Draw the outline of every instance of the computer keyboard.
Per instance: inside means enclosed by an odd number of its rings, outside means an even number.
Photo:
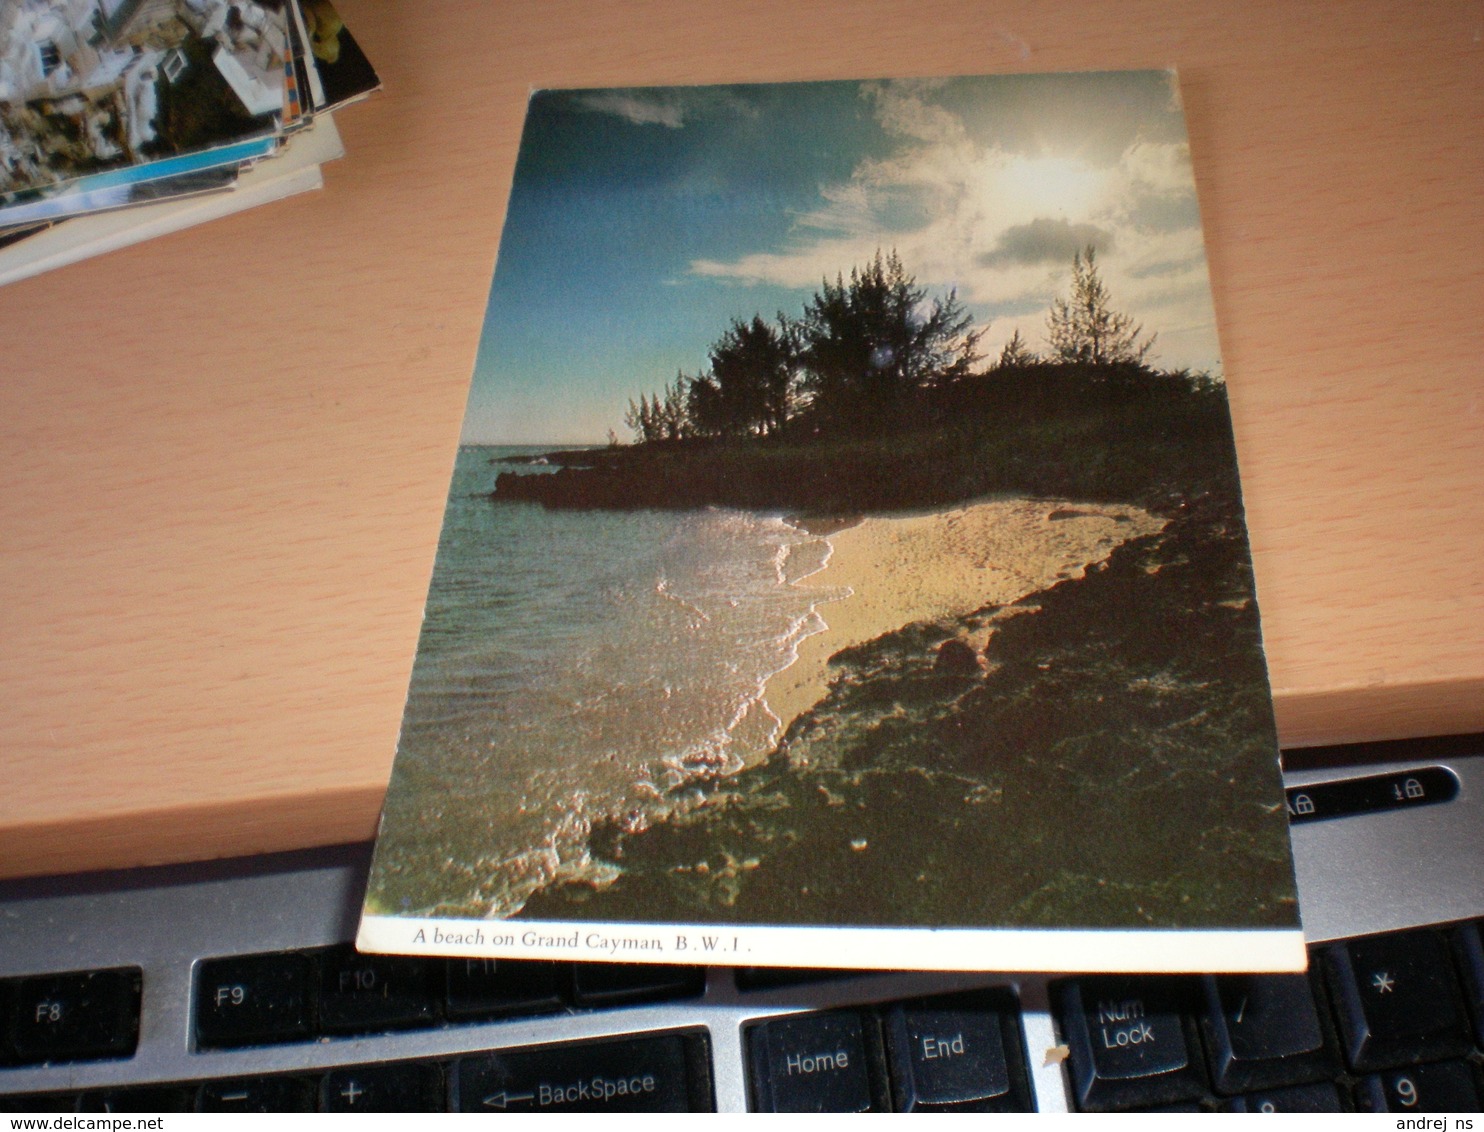
[[[403,958],[359,955],[348,944],[354,933],[370,847],[356,845],[228,862],[0,883],[0,1110],[17,1111],[1008,1111],[1479,1111],[1484,1095],[1484,736],[1288,753],[1285,769],[1310,967],[1308,975],[1163,976],[877,972]]]

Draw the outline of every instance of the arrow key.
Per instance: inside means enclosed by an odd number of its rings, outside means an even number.
[[[455,1065],[454,1110],[465,1112],[676,1112],[712,1110],[707,1043],[702,1034],[667,1034],[494,1053],[460,1059]]]

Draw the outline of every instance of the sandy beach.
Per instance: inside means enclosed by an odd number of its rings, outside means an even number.
[[[824,597],[817,610],[827,628],[802,640],[795,662],[768,680],[763,698],[781,724],[779,733],[826,694],[830,677],[828,658],[839,651],[918,621],[956,621],[988,605],[1005,605],[1047,588],[1064,578],[1079,577],[1124,541],[1160,531],[1165,522],[1138,508],[1119,504],[1089,504],[1009,499],[918,515],[867,518],[827,536],[833,549],[825,569],[797,583],[801,588],[849,593],[837,600]],[[987,625],[964,639],[979,652],[989,636]],[[945,639],[960,632],[945,625]]]

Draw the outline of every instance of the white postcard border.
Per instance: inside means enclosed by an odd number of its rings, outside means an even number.
[[[356,941],[359,950],[375,953],[448,957],[720,965],[1002,972],[1019,971],[1162,973],[1242,972],[1248,973],[1300,972],[1308,965],[1303,932],[1295,929],[1013,929],[908,927],[711,925],[586,921],[475,920],[364,915]]]

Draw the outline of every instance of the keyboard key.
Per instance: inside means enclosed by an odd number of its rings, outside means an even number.
[[[9,1113],[68,1113],[77,1111],[78,1098],[77,1094],[57,1094],[0,1095],[0,1112]]]
[[[1214,1089],[1225,1094],[1313,1081],[1336,1076],[1339,1062],[1326,1040],[1325,1030],[1308,975],[1240,975],[1236,976],[1205,976],[1202,980],[1204,1007],[1201,1018]]]
[[[1476,1069],[1461,1060],[1408,1067],[1365,1077],[1357,1088],[1358,1107],[1364,1112],[1478,1112],[1484,1104],[1484,1097]]]
[[[75,1109],[80,1112],[124,1113],[185,1112],[194,1110],[195,1088],[188,1086],[154,1086],[149,1087],[121,1088],[83,1094]]]
[[[704,967],[649,964],[576,963],[572,965],[574,1002],[580,1006],[611,1006],[637,1002],[699,996],[704,990]]]
[[[0,980],[0,1067],[16,1063],[19,1059],[11,1048],[8,1030],[11,1016],[14,987],[14,980]]]
[[[1484,1047],[1484,930],[1478,922],[1460,926],[1455,937],[1455,951],[1463,977],[1464,990],[1474,1021],[1477,1043],[1480,1047]]]
[[[310,996],[313,973],[312,961],[298,952],[212,959],[199,965],[196,982],[196,1018],[197,1044],[202,1047],[232,1047],[292,1040],[311,1034]]]
[[[458,1019],[492,1017],[542,1012],[561,1008],[563,1004],[560,979],[565,974],[557,963],[540,961],[493,959],[449,959],[445,966],[445,1006],[448,1017]]]
[[[325,952],[322,956],[319,1005],[321,1030],[327,1033],[369,1033],[383,1030],[433,1024],[436,1018],[435,1001],[430,987],[432,964],[427,959],[359,954],[348,946]]]
[[[713,1109],[705,1039],[697,1035],[660,1035],[492,1054],[460,1059],[455,1068],[454,1109],[463,1112],[667,1112],[708,1111]]]
[[[1194,1051],[1199,1050],[1188,1014],[1190,983],[1174,977],[1102,976],[1068,981],[1055,987],[1055,1000],[1063,1035],[1070,1049],[1069,1067],[1076,1104],[1084,1111],[1111,1111],[1175,1103],[1200,1097],[1204,1092],[1204,1083]]]
[[[1245,1113],[1338,1113],[1346,1110],[1338,1089],[1333,1083],[1325,1081],[1257,1092],[1231,1098],[1222,1104],[1222,1111]]]
[[[1469,1051],[1471,1040],[1443,936],[1433,931],[1417,931],[1365,938],[1335,945],[1325,951],[1340,1028],[1340,1037],[1352,1068],[1362,1072],[1398,1067],[1418,1061],[1462,1056]]]
[[[409,1063],[368,1065],[335,1070],[327,1074],[321,1085],[321,1110],[327,1112],[428,1112],[446,1110],[441,1070],[435,1063]]]
[[[137,968],[63,974],[23,979],[15,983],[8,1028],[13,1051],[22,1063],[131,1056],[138,1038],[142,974]]]
[[[738,989],[744,991],[755,991],[821,983],[865,976],[875,973],[870,971],[810,968],[741,967],[735,969],[735,979]]]
[[[747,1031],[754,1110],[766,1112],[859,1112],[885,1110],[885,1097],[872,1070],[865,1019],[856,1010],[793,1015],[757,1025]]]
[[[315,1112],[315,1089],[313,1081],[295,1077],[260,1077],[208,1082],[201,1087],[197,1100],[197,1110],[201,1112],[238,1112],[242,1113]]]
[[[1011,995],[976,992],[894,1005],[886,1016],[886,1040],[896,1110],[902,1111],[1032,1111],[1019,1053],[1018,1009]]]

